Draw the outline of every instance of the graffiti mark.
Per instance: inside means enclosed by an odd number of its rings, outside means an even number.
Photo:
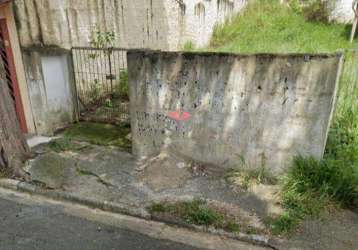
[[[178,111],[173,111],[169,112],[167,116],[172,119],[178,121],[185,121],[189,120],[191,115],[190,114],[190,113],[185,111],[177,110]]]

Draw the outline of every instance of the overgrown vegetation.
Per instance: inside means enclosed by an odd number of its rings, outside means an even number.
[[[109,146],[116,146],[127,150],[131,150],[131,141],[127,137],[130,132],[130,128],[129,125],[124,125],[118,126],[115,125],[98,123],[82,122],[83,123],[78,123],[67,129],[64,133],[64,137],[73,140],[83,141],[98,145]]]
[[[204,200],[200,199],[195,199],[191,201],[185,201],[173,203],[166,202],[156,203],[152,204],[148,209],[150,213],[155,215],[162,214],[166,214],[181,220],[187,223],[202,226],[212,226],[219,229],[223,229],[229,232],[235,232],[239,231],[240,226],[236,223],[234,218],[211,206]]]
[[[126,70],[124,70],[120,72],[119,78],[119,82],[115,85],[114,90],[113,97],[116,98],[121,98],[127,100],[129,100],[129,95],[128,76],[128,71]]]
[[[317,21],[309,21],[306,19],[319,19],[321,18],[306,17],[293,8],[282,4],[275,0],[258,0],[249,4],[243,13],[227,21],[224,25],[220,25],[215,28],[210,47],[211,50],[227,52],[254,53],[299,53],[330,52],[346,48],[357,47],[358,43],[356,40],[353,44],[349,44],[349,34],[351,29],[350,25],[337,24],[333,23],[328,24]],[[316,7],[312,6],[312,12],[317,14]],[[307,13],[308,6],[302,13]]]

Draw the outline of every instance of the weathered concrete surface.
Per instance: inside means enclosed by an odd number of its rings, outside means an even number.
[[[282,172],[290,165],[293,158],[298,155],[313,156],[320,159],[324,152],[330,118],[333,109],[342,55],[246,55],[199,53],[186,53],[138,51],[129,51],[128,58],[131,120],[134,154],[140,158],[156,155],[163,151],[212,166],[217,169],[233,168],[243,164],[253,168],[265,168],[274,173]]]
[[[116,0],[112,1],[96,0],[15,0],[15,14],[18,24],[20,42],[23,47],[43,45],[48,46],[57,46],[68,49],[72,46],[85,46],[89,44],[91,33],[98,24],[101,31],[112,31],[116,33],[115,46],[127,48],[145,48],[178,50],[186,42],[190,40],[198,45],[205,45],[209,40],[215,23],[224,21],[224,19],[241,10],[246,4],[247,0],[220,0],[216,1],[194,0]]]
[[[29,50],[23,51],[23,58],[32,114],[36,134],[43,135],[52,135],[55,130],[62,128],[72,123],[76,120],[76,109],[75,88],[70,60],[71,60],[70,53],[71,52],[57,49],[43,50]]]
[[[147,209],[153,202],[190,200],[195,198],[206,199],[218,207],[227,209],[234,213],[243,233],[250,231],[259,234],[267,234],[267,229],[263,220],[268,216],[277,215],[277,200],[264,197],[270,193],[277,198],[276,191],[271,192],[271,186],[266,186],[262,188],[270,191],[264,192],[253,185],[253,189],[245,190],[239,186],[225,179],[225,176],[212,173],[206,169],[201,170],[203,174],[196,174],[191,162],[181,161],[169,155],[155,158],[149,161],[139,162],[130,154],[113,148],[103,147],[93,145],[80,151],[70,151],[59,153],[54,153],[42,145],[35,148],[34,150],[43,154],[30,162],[29,171],[35,183],[43,183],[39,188],[56,184],[56,189],[48,192],[59,192],[63,195],[71,196],[71,200],[78,200],[87,202],[88,199],[99,204],[115,204],[123,212],[146,218],[151,218]],[[62,172],[52,166],[54,158],[58,162],[68,163],[66,168],[62,168]],[[58,176],[54,183],[54,176]],[[241,237],[251,237],[246,235]]]
[[[94,200],[98,203],[113,204],[118,204],[122,205],[131,211],[136,211],[140,208],[144,209],[153,202],[166,200],[175,201],[196,198],[206,199],[216,206],[227,209],[237,217],[241,232],[248,230],[254,234],[260,234],[265,232],[263,220],[267,217],[278,212],[272,207],[277,206],[277,187],[259,184],[251,186],[248,190],[244,190],[234,183],[227,182],[223,177],[207,172],[209,175],[193,175],[188,177],[182,186],[174,187],[168,187],[156,192],[150,185],[145,183],[142,178],[143,171],[149,171],[150,165],[143,165],[135,160],[130,154],[109,148],[93,146],[80,153],[75,151],[64,152],[56,155],[64,161],[72,160],[77,164],[71,169],[80,168],[83,172],[75,171],[64,180],[66,184],[59,189],[40,192],[40,188],[34,191],[53,197],[49,194],[59,193],[66,194],[70,197],[77,197],[81,202],[90,199]],[[313,220],[307,219],[299,230],[288,238],[271,238],[269,244],[280,249],[355,249],[357,242],[357,214],[349,211],[337,211],[321,219]],[[194,246],[201,247],[196,245],[198,232],[189,231],[184,235],[178,236],[180,229],[172,230],[163,224],[160,228],[148,224],[158,223],[154,222],[139,223],[136,227],[121,215],[116,215],[116,218],[121,217],[119,221],[122,226],[151,236],[172,237],[180,242],[185,243],[185,239],[190,240]],[[65,206],[65,211],[73,215],[100,221],[105,221],[111,225],[117,225],[117,220],[105,212],[97,210],[91,214],[84,210],[77,211]],[[223,247],[211,237],[209,241],[206,235],[201,238],[203,244],[208,244],[208,249],[236,249],[233,240],[225,238]],[[40,162],[46,163],[46,155],[53,154],[49,152],[38,158],[38,164],[32,164],[30,172],[39,171],[35,169],[40,167]],[[174,183],[177,176],[166,173],[165,178],[172,178]],[[1,182],[1,186],[11,186],[11,182]],[[31,195],[30,199],[33,203],[37,197]],[[177,170],[183,170],[182,163]],[[100,182],[106,178],[107,184]],[[229,244],[234,248],[224,248]],[[249,245],[241,247],[249,250]],[[252,245],[253,250],[260,248]],[[46,173],[51,176],[50,171]],[[43,152],[44,147],[39,151]]]
[[[71,159],[66,159],[62,157],[55,153],[50,153],[41,156],[37,158],[31,163],[33,167],[31,170],[31,175],[33,180],[38,181],[47,186],[45,187],[56,189],[60,188],[64,188],[68,179],[75,174],[76,168],[76,162]]]
[[[355,15],[353,10],[352,7],[354,0],[331,0],[326,2],[330,3],[329,4],[331,9],[330,18],[333,22],[334,21],[342,23],[352,23],[354,19]]]

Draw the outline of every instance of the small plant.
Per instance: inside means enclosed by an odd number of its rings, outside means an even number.
[[[129,99],[129,95],[128,76],[128,71],[126,70],[124,70],[120,72],[119,79],[119,83],[116,84],[115,87],[113,95],[116,98],[122,98],[127,100]]]
[[[113,103],[111,99],[110,98],[106,98],[105,103],[105,107],[110,108],[114,107],[113,106]]]
[[[12,172],[10,168],[6,168],[4,169],[0,168],[0,178],[11,178],[12,174]]]
[[[99,27],[97,25],[92,33],[90,39],[90,45],[96,48],[109,48],[113,47],[113,45],[115,38],[115,33],[112,31],[106,31],[104,32],[100,31]]]
[[[329,13],[327,1],[319,0],[311,0],[313,1],[308,1],[308,4],[302,8],[302,12],[306,19],[306,20],[315,22],[328,23],[329,21]]]
[[[155,203],[148,207],[148,211],[152,214],[160,214],[165,213],[182,220],[187,223],[198,225],[208,226],[212,226],[223,229],[229,232],[235,232],[239,231],[240,227],[235,221],[233,217],[226,215],[223,211],[209,205],[205,200],[199,199],[195,199],[191,201],[187,201],[172,203],[167,202]]]
[[[97,104],[99,101],[101,97],[101,85],[98,79],[95,79],[93,83],[90,85],[89,96],[91,105],[92,104]]]
[[[99,49],[112,48],[114,44],[115,38],[115,33],[112,31],[106,31],[104,32],[100,30],[98,26],[96,26],[94,31],[91,33],[90,40],[90,45],[94,47]],[[95,59],[100,55],[96,53],[95,53],[91,53],[89,56],[90,59]],[[111,53],[112,53],[111,49],[106,52]]]
[[[277,183],[277,179],[270,173],[269,173],[265,167],[262,167],[258,169],[251,169],[246,165],[240,165],[242,166],[237,169],[232,169],[228,171],[225,175],[226,180],[230,182],[233,182],[239,184],[242,188],[246,190],[253,184],[267,184],[272,185]]]
[[[188,41],[184,44],[183,49],[185,51],[191,51],[195,50],[195,45],[192,41]]]

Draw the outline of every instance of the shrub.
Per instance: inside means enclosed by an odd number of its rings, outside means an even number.
[[[312,1],[308,1],[310,2],[302,8],[302,12],[306,19],[306,20],[315,22],[328,23],[329,21],[329,12],[328,5],[327,1],[321,0],[316,0]]]
[[[119,77],[119,81],[115,86],[114,92],[113,95],[116,98],[120,98],[129,99],[129,95],[128,76],[128,72],[127,70],[123,70],[122,72],[121,70]]]

